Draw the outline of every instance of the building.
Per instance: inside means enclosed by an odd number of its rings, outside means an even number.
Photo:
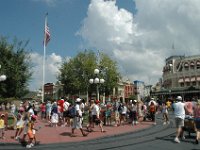
[[[123,102],[127,101],[125,100],[128,99],[135,94],[134,89],[135,91],[134,84],[129,81],[131,80],[126,80],[128,81],[122,81],[118,82],[117,87],[116,86],[113,90],[113,97],[117,97]]]
[[[153,93],[155,95],[160,95],[164,96],[165,95],[169,95],[166,97],[174,97],[178,95],[181,95],[184,99],[198,97],[200,96],[200,55],[195,55],[193,56],[172,56],[166,59],[165,61],[165,65],[163,68],[162,82],[162,86],[160,90]]]
[[[57,84],[51,83],[46,83],[44,86],[44,97],[48,99],[59,99],[59,98],[64,96],[63,89],[63,85],[60,83],[55,83]]]

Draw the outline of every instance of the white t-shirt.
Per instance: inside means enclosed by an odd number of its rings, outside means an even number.
[[[78,112],[78,114],[81,118],[82,115],[82,112],[79,105],[77,104],[76,103],[75,108],[76,112]]]
[[[67,102],[64,102],[63,107],[64,107],[64,111],[67,111],[69,107],[70,103],[69,105],[69,102],[65,101]]]
[[[122,108],[122,112],[120,113],[125,114],[126,114],[128,110],[126,106],[123,106]]]
[[[92,115],[97,115],[98,116],[100,111],[99,106],[95,104],[93,107],[92,111],[91,112]]]
[[[184,110],[185,104],[181,102],[178,102],[173,104],[174,112],[175,117],[178,118],[184,119],[185,117],[185,108]]]

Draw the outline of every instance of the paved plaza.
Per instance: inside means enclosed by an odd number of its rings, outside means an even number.
[[[81,130],[75,130],[75,137],[71,137],[71,127],[64,127],[60,126],[54,127],[50,127],[48,122],[47,121],[38,119],[37,123],[35,125],[36,128],[40,128],[36,133],[37,142],[38,141],[40,141],[40,144],[59,143],[73,142],[84,141],[93,139],[100,138],[107,136],[112,136],[120,134],[132,132],[145,129],[150,127],[154,123],[150,122],[142,122],[137,125],[133,126],[131,124],[127,124],[116,127],[114,126],[104,126],[104,128],[106,132],[101,132],[99,127],[97,125],[93,130],[95,131],[91,132],[88,132],[88,136],[87,137],[83,137],[80,131]],[[0,139],[0,143],[2,144],[9,143],[19,143],[13,137],[15,134],[15,130],[6,130],[5,133],[5,139]]]

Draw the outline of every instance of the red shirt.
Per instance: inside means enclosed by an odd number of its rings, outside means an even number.
[[[58,104],[60,107],[60,112],[63,112],[64,110],[64,101],[65,100],[61,99],[59,101],[58,99]]]

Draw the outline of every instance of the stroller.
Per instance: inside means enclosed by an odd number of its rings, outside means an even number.
[[[183,131],[189,132],[188,133],[190,137],[191,133],[195,133],[195,124],[193,116],[186,115],[185,117]]]

